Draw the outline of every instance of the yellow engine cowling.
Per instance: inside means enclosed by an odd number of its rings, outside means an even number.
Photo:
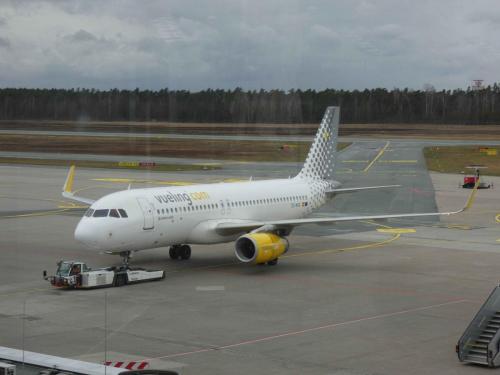
[[[288,250],[289,246],[288,240],[275,234],[262,232],[263,233],[252,233],[244,235],[238,238],[235,243],[235,253],[237,258],[242,262],[249,263],[262,264],[276,259]]]

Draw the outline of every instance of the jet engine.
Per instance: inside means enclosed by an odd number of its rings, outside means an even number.
[[[242,262],[246,263],[263,264],[275,260],[289,249],[289,245],[288,240],[273,233],[260,232],[262,233],[252,233],[244,235],[238,238],[235,243],[235,253],[237,258]]]

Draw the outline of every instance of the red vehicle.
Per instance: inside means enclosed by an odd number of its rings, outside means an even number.
[[[468,169],[474,169],[475,171],[474,175],[465,175],[463,181],[462,188],[466,188],[470,189],[474,188],[478,180],[479,184],[478,189],[487,189],[493,187],[493,184],[488,182],[483,181],[482,177],[480,180],[480,169],[484,169],[488,167],[477,165],[467,166]]]

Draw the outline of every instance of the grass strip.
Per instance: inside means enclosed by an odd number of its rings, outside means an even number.
[[[470,173],[474,172],[466,167],[472,165],[482,165],[488,168],[480,170],[482,175],[500,176],[500,146],[434,146],[424,148],[424,156],[429,170],[444,173]]]

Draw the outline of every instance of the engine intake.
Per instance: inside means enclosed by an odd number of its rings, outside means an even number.
[[[236,256],[241,262],[248,263],[262,264],[276,259],[288,250],[289,246],[288,240],[273,233],[261,232],[263,233],[252,233],[244,235],[238,238],[235,243],[235,252]]]

